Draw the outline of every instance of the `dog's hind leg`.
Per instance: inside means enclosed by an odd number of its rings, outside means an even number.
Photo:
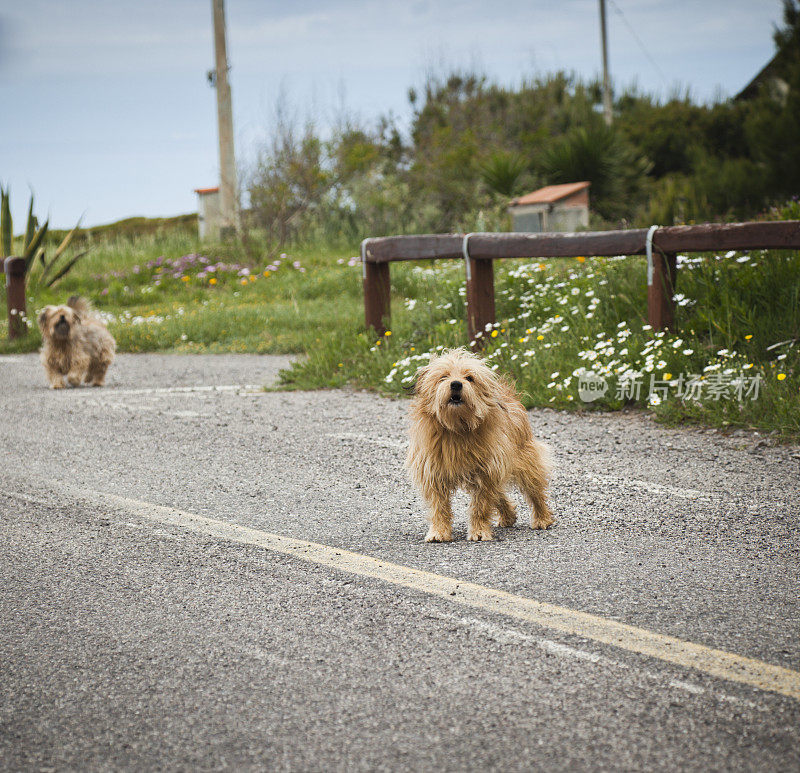
[[[516,522],[517,518],[515,506],[504,492],[500,492],[496,504],[496,508],[499,516],[498,525],[501,527],[512,527]]]
[[[110,363],[103,361],[94,361],[90,367],[86,375],[85,381],[93,386],[99,387],[104,385],[105,376]]]
[[[432,489],[424,491],[424,496],[430,508],[430,526],[425,538],[425,542],[447,542],[452,541],[452,528],[453,516],[450,498],[450,492]]]
[[[83,372],[78,369],[72,369],[67,375],[67,380],[69,384],[73,387],[78,387],[82,383],[83,379]]]
[[[477,487],[471,489],[471,498],[469,509],[468,541],[489,541],[493,539],[492,530],[492,515],[498,503],[498,492],[487,488]]]
[[[520,453],[514,476],[531,509],[531,529],[546,529],[555,521],[548,505],[546,496],[548,483],[549,469],[549,464],[546,457],[537,445],[531,444]]]
[[[66,377],[69,384],[73,387],[80,386],[84,379],[90,367],[90,360],[89,356],[82,352],[77,351],[73,351],[70,359],[69,370]]]

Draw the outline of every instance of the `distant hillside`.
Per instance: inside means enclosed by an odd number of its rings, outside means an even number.
[[[197,232],[197,213],[192,213],[163,218],[131,217],[107,224],[79,229],[74,238],[78,240],[87,240],[125,238],[131,239],[145,235],[161,234],[174,231],[188,231]],[[57,230],[50,230],[51,239],[60,241],[70,230]]]

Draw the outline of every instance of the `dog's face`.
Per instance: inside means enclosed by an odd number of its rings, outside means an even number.
[[[419,371],[414,389],[418,405],[421,410],[449,430],[459,432],[474,430],[482,423],[491,410],[499,404],[500,382],[496,375],[478,357],[463,349],[456,349],[445,352]]]
[[[81,317],[74,309],[67,305],[55,306],[49,305],[39,314],[38,321],[43,337],[56,340],[68,340],[74,327],[81,324]]]

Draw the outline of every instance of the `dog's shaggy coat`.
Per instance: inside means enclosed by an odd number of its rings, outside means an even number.
[[[55,306],[49,305],[39,314],[38,321],[43,339],[41,357],[51,389],[64,388],[64,375],[71,386],[78,386],[84,381],[94,386],[103,386],[107,370],[114,358],[116,342],[101,320],[92,316],[90,306],[84,299],[74,296],[68,300],[67,305]]]
[[[452,520],[451,498],[456,489],[463,488],[470,494],[468,540],[492,540],[492,523],[496,513],[501,527],[510,527],[516,522],[515,508],[506,493],[507,486],[515,481],[531,507],[531,528],[546,530],[554,521],[546,499],[550,466],[546,447],[533,438],[526,411],[510,384],[496,374],[478,357],[462,348],[445,352],[419,371],[413,390],[411,440],[405,465],[430,508],[430,527],[425,539],[430,542],[452,541]]]

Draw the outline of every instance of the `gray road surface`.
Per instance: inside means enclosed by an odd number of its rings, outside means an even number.
[[[152,522],[130,508],[101,501],[108,493],[339,548],[582,611],[800,671],[799,449],[770,447],[752,434],[726,437],[711,431],[665,429],[639,415],[574,416],[544,410],[530,413],[535,433],[553,446],[556,466],[551,498],[559,523],[546,533],[529,531],[523,518],[491,543],[467,543],[463,499],[457,500],[457,542],[425,545],[422,503],[403,477],[406,403],[353,392],[279,393],[246,388],[272,382],[286,359],[269,357],[121,355],[110,372],[107,388],[49,391],[36,356],[0,357],[0,769],[9,770],[273,769],[278,770],[800,770],[800,701],[693,670],[376,580]]]

